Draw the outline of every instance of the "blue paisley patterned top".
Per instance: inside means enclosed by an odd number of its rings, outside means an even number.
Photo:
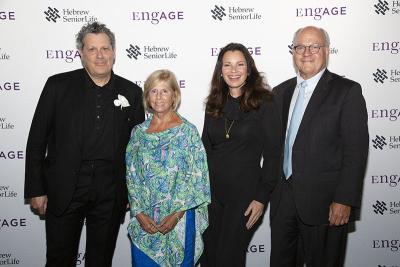
[[[174,212],[195,209],[195,225],[196,229],[195,250],[195,263],[203,251],[201,235],[208,226],[208,219],[207,206],[210,202],[209,176],[205,151],[196,127],[181,116],[182,124],[164,131],[155,133],[146,133],[151,121],[152,115],[146,121],[134,128],[126,152],[128,199],[129,197],[131,218],[128,227],[128,231],[132,241],[137,247],[161,266],[179,266],[184,257],[186,216],[183,217],[172,231],[165,235],[158,233],[151,235],[144,231],[139,224],[135,216],[142,212],[151,217],[157,224],[166,216]]]

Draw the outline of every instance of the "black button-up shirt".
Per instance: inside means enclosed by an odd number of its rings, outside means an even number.
[[[113,127],[114,123],[113,122],[114,118],[113,114],[114,106],[113,102],[115,97],[114,78],[113,72],[108,83],[101,87],[96,85],[86,72],[85,95],[85,103],[83,125],[83,139],[82,160],[112,160],[114,148],[113,145],[113,138],[114,134]]]

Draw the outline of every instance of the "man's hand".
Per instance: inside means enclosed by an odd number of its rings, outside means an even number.
[[[254,225],[261,216],[263,214],[264,208],[264,204],[255,200],[253,200],[249,205],[244,215],[244,216],[248,216],[250,214],[249,218],[246,224],[246,228],[249,229]]]
[[[348,223],[351,209],[351,208],[352,207],[334,202],[330,205],[329,219],[330,225],[339,226],[343,225]]]
[[[171,231],[175,227],[178,222],[185,212],[181,211],[169,215],[164,218],[157,227],[159,232],[165,235],[166,234]]]
[[[47,195],[43,195],[45,196],[34,197],[30,199],[30,203],[31,207],[35,210],[37,210],[40,215],[45,215],[47,208],[47,201],[48,203]]]
[[[143,230],[150,234],[154,234],[158,232],[158,230],[156,226],[156,224],[152,218],[143,213],[140,213],[135,216]]]

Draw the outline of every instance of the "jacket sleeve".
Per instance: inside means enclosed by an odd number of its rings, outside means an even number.
[[[365,100],[362,95],[361,87],[358,83],[354,83],[348,92],[342,106],[341,113],[341,122],[340,135],[342,139],[343,147],[343,152],[342,167],[340,175],[340,179],[335,192],[334,201],[338,203],[348,205],[354,207],[360,207],[361,203],[362,188],[368,154],[369,140],[368,126],[367,124],[368,118]]]
[[[55,106],[55,81],[49,78],[46,83],[39,99],[32,121],[31,127],[29,133],[26,149],[25,176],[24,198],[28,198],[46,195],[46,189],[44,171],[45,161],[48,142],[53,129],[53,122]]]
[[[264,204],[268,202],[271,194],[280,177],[280,157],[281,153],[280,136],[281,131],[279,122],[279,118],[276,105],[274,101],[268,101],[261,108],[262,137],[264,141],[262,145],[263,151],[262,176],[255,199],[256,200]]]

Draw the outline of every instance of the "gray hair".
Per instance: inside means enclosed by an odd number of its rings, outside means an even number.
[[[115,36],[113,32],[108,28],[107,29],[106,25],[99,22],[91,22],[93,23],[88,23],[84,25],[76,35],[76,45],[77,49],[81,51],[82,50],[84,45],[83,40],[87,34],[91,33],[96,34],[103,33],[107,35],[110,41],[112,48],[115,49]]]
[[[309,27],[304,27],[299,29],[295,32],[293,37],[292,44],[294,45],[299,34],[306,28],[311,27],[316,29],[322,32],[324,36],[325,41],[325,45],[329,47],[330,45],[330,38],[328,33],[322,28],[320,28],[312,26],[307,26]]]

